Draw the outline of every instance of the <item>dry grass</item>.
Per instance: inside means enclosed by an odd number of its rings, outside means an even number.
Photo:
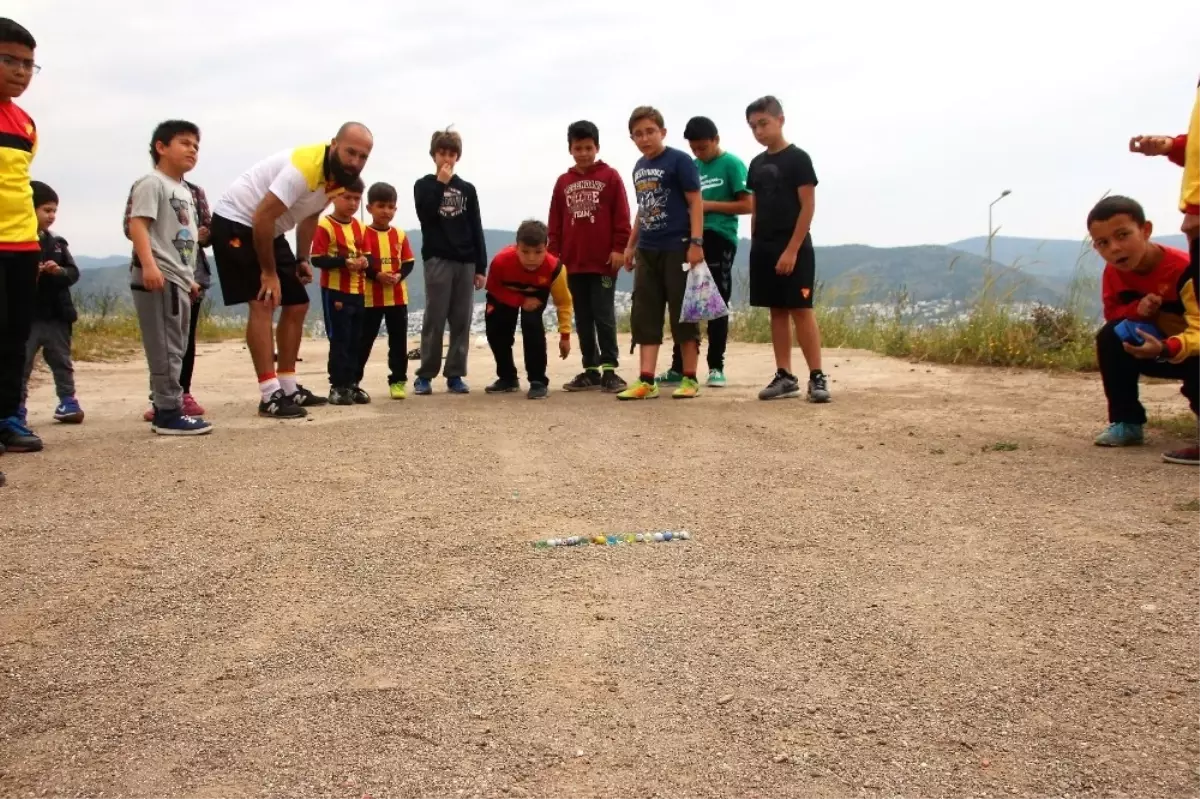
[[[1172,415],[1150,415],[1148,419],[1148,426],[1162,432],[1172,438],[1184,440],[1195,440],[1197,436],[1198,425],[1196,415],[1189,412],[1183,412]]]
[[[73,329],[72,351],[75,361],[112,361],[126,358],[141,351],[141,337],[138,321],[129,300],[113,292],[100,295],[75,298],[80,316]],[[211,311],[211,300],[206,300],[200,307],[201,318],[197,330],[197,341],[215,342],[239,338],[244,335],[244,321],[235,318],[214,316]]]

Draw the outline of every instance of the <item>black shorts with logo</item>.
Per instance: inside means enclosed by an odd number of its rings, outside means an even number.
[[[749,262],[749,304],[754,307],[794,309],[811,309],[813,305],[813,296],[815,277],[815,252],[810,238],[805,240],[798,253],[792,273],[780,276],[776,271],[777,263],[787,243],[777,245],[752,241]]]
[[[210,230],[210,237],[224,304],[230,306],[256,300],[261,287],[261,271],[253,243],[253,232],[250,227],[213,214]],[[300,281],[298,274],[298,262],[285,236],[279,235],[273,242],[275,261],[281,287],[280,305],[287,306],[307,304],[309,300],[306,288]]]

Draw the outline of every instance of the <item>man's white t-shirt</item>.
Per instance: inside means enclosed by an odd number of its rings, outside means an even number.
[[[342,188],[327,190],[324,170],[328,145],[323,143],[279,152],[257,163],[239,177],[213,207],[213,213],[240,224],[251,226],[254,213],[268,192],[279,198],[288,209],[275,221],[275,235],[279,236],[294,228],[299,221],[322,211],[333,197],[343,192]]]

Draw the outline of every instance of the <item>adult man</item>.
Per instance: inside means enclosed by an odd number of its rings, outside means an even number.
[[[277,418],[300,418],[307,415],[306,407],[328,402],[296,383],[295,367],[309,301],[306,286],[314,277],[307,259],[318,219],[331,198],[342,192],[344,186],[359,176],[374,144],[371,132],[361,123],[346,122],[328,144],[309,145],[279,152],[257,163],[239,177],[214,206],[210,235],[225,306],[248,303],[247,343],[257,372],[261,397],[259,415]],[[291,251],[284,234],[296,228],[296,255]],[[276,335],[271,332],[274,308],[282,307]],[[275,364],[276,342],[278,346],[278,372]]]

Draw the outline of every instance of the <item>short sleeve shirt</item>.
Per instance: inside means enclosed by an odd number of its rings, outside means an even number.
[[[683,247],[691,232],[686,192],[699,192],[701,188],[700,176],[693,159],[675,148],[668,147],[655,158],[640,157],[634,168],[633,180],[638,206],[638,248],[654,251],[678,250]]]
[[[192,192],[187,185],[156,170],[137,181],[132,187],[130,203],[130,217],[150,219],[149,231],[151,247],[157,265],[165,279],[186,291],[190,290],[193,281],[195,259],[198,248],[197,222]],[[131,266],[134,285],[141,285],[141,266],[135,257]]]
[[[809,154],[793,144],[776,153],[762,152],[750,164],[747,186],[755,196],[755,226],[752,240],[766,244],[786,245],[793,233],[801,208],[798,189],[807,185],[816,186],[818,182]]]
[[[250,227],[256,209],[269,192],[279,198],[287,209],[275,222],[275,235],[279,236],[294,228],[299,221],[321,212],[333,197],[342,192],[342,188],[328,189],[325,171],[328,144],[316,144],[279,152],[254,165],[240,176],[213,207],[214,214]]]
[[[702,197],[704,201],[723,202],[734,202],[739,195],[747,192],[747,167],[741,159],[729,152],[724,152],[707,163],[696,158],[696,163],[701,179]],[[704,216],[704,228],[718,233],[735,244],[738,240],[739,224],[737,215],[719,212],[706,212]]]

